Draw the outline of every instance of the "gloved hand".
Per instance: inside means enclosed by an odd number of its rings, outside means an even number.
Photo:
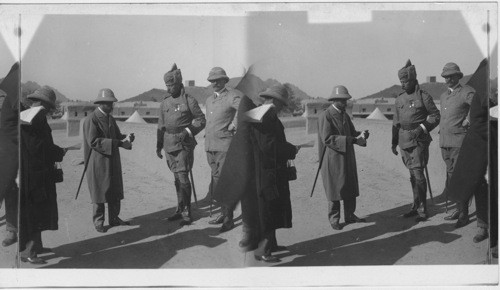
[[[392,145],[391,149],[393,154],[397,156],[398,154],[397,148],[396,150],[397,145]]]
[[[422,127],[420,126],[418,126],[418,127],[414,129],[409,131],[409,133],[412,139],[415,139],[419,137],[424,131]]]
[[[132,149],[132,145],[129,141],[125,140],[127,141],[123,141],[121,144],[121,147],[127,150],[131,150]]]
[[[157,149],[156,152],[156,153],[158,157],[158,158],[162,159],[163,155],[162,157],[161,149]]]

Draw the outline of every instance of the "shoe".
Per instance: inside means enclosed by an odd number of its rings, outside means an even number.
[[[235,226],[234,222],[232,221],[228,221],[230,222],[224,222],[221,227],[219,231],[221,233],[226,232],[234,228]]]
[[[335,230],[342,230],[343,226],[341,226],[339,222],[333,222],[335,223],[331,223],[331,227]]]
[[[468,217],[464,218],[458,218],[456,224],[455,223],[455,228],[460,228],[466,226],[470,221]]]
[[[21,257],[21,261],[24,262],[28,262],[32,264],[45,264],[47,263],[44,259],[34,256],[36,257]]]
[[[258,255],[254,255],[255,259],[258,261],[262,261],[270,263],[274,263],[282,261],[277,257],[272,255],[264,255],[260,256]]]
[[[192,223],[192,219],[190,211],[183,211],[182,214],[182,222],[181,220],[180,225],[190,225]]]
[[[280,245],[276,245],[276,246],[271,247],[271,251],[274,252],[279,252],[288,250],[289,249],[285,246]]]
[[[495,246],[490,249],[491,251],[491,253],[492,257],[498,259],[498,246]]]
[[[459,218],[460,212],[458,211],[454,211],[451,215],[444,217],[444,220],[457,220]]]
[[[214,224],[212,225],[218,224],[222,224],[224,220],[225,216],[221,214],[221,215],[218,216],[214,219],[208,222],[210,224]]]
[[[7,236],[2,242],[2,246],[5,247],[9,246],[17,242],[17,237],[16,233],[11,231],[7,231]]]
[[[38,254],[54,253],[53,252],[51,248],[47,248],[43,247],[41,249],[37,249],[36,252]]]
[[[366,219],[357,217],[356,215],[352,214],[351,217],[351,219],[345,221],[346,224],[357,223],[362,223],[366,222]]]
[[[412,217],[418,215],[418,214],[417,210],[412,210],[402,215],[402,217],[407,218]]]
[[[107,232],[107,230],[103,225],[99,225],[95,227],[98,232],[103,233]]]
[[[258,242],[250,239],[242,239],[239,243],[240,250],[244,252],[252,251],[258,248]]]
[[[167,218],[168,221],[173,221],[178,220],[182,218],[182,214],[180,213],[175,213],[175,214]]]
[[[131,225],[130,222],[121,220],[121,219],[117,217],[114,221],[109,224],[111,227],[118,226],[127,226]]]
[[[473,237],[473,241],[474,243],[478,243],[488,238],[488,233],[487,229],[483,228],[480,228],[477,234]]]
[[[415,218],[415,221],[418,222],[422,222],[427,220],[428,218],[427,214],[422,214],[424,215],[420,215]]]

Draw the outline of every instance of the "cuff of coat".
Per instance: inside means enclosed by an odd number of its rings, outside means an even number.
[[[421,122],[420,126],[427,135],[429,132],[426,126],[430,126],[430,124],[426,122],[422,123]],[[426,123],[428,124],[425,124]]]
[[[187,127],[185,129],[188,133],[190,137],[193,137],[192,131]]]

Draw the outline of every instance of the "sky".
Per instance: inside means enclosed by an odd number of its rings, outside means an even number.
[[[397,72],[409,58],[415,64],[419,81],[425,83],[427,76],[437,76],[437,81],[443,81],[440,74],[445,62],[456,62],[465,74],[472,74],[482,59],[487,56],[487,38],[483,28],[487,21],[487,9],[496,9],[496,3],[490,4],[385,4],[360,3],[284,4],[237,4],[138,5],[86,5],[0,6],[2,37],[0,41],[0,75],[5,75],[17,57],[19,48],[13,33],[20,14],[23,33],[21,40],[22,70],[22,82],[32,81],[53,87],[72,100],[93,100],[101,88],[111,88],[120,101],[156,88],[164,88],[163,75],[175,62],[182,71],[184,80],[194,80],[197,86],[208,86],[207,76],[212,67],[219,66],[225,69],[229,77],[241,76],[250,65],[254,65],[255,73],[264,80],[272,78],[284,83],[292,83],[313,97],[328,97],[335,85],[345,85],[354,98],[365,97],[398,83]],[[489,15],[493,30],[490,39],[490,49],[496,45],[497,10]]]

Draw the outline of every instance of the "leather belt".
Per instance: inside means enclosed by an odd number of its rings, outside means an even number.
[[[421,125],[417,123],[412,123],[414,124],[404,124],[406,125],[401,124],[401,128],[404,130],[413,130],[419,127]]]

